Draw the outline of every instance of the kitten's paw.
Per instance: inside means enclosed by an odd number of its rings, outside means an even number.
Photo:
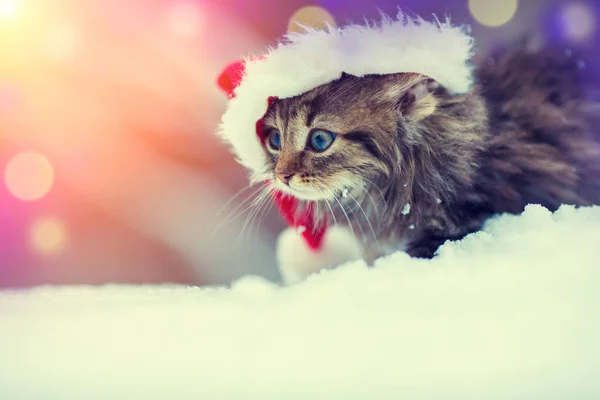
[[[328,227],[322,247],[319,251],[312,251],[298,232],[292,228],[288,228],[279,235],[277,246],[277,258],[279,269],[284,284],[293,284],[302,281],[308,276],[325,268],[335,267],[347,262],[362,259],[362,246],[347,229],[337,226]]]

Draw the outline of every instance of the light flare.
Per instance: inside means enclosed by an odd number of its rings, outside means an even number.
[[[325,9],[318,6],[308,6],[301,8],[294,13],[289,20],[288,25],[288,32],[304,32],[304,27],[308,27],[321,30],[326,29],[328,26],[337,27],[334,17]]]
[[[489,27],[499,27],[509,22],[515,16],[518,6],[518,0],[500,0],[496,1],[484,0],[469,0],[468,5],[470,13],[476,21],[482,25]]]
[[[45,255],[54,255],[63,251],[66,246],[68,239],[67,230],[63,221],[55,217],[42,217],[35,221],[32,226],[30,232],[30,244],[33,249],[34,250]]]
[[[10,19],[14,18],[17,14],[17,7],[16,0],[0,0],[0,19]]]
[[[166,20],[168,28],[174,35],[186,38],[191,38],[195,37],[199,34],[201,25],[201,14],[199,6],[195,3],[188,1],[174,3],[166,12]]]
[[[51,164],[46,157],[41,154],[34,152],[25,152],[15,155],[8,163],[5,170],[5,182],[8,189],[12,195],[24,201],[36,201],[46,196],[50,191],[54,182],[54,170]]]
[[[590,39],[595,32],[597,24],[595,10],[586,2],[569,2],[562,8],[560,17],[562,30],[566,38],[575,41],[584,41]]]

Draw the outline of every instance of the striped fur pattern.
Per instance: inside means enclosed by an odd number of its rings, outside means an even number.
[[[415,73],[356,76],[344,74],[338,79],[299,96],[276,100],[265,116],[265,135],[281,132],[282,148],[275,152],[266,145],[264,150],[268,160],[266,174],[272,176],[275,188],[316,203],[317,215],[334,223],[350,225],[355,235],[361,237],[372,258],[393,250],[403,249],[415,257],[432,257],[438,247],[447,240],[459,239],[479,229],[488,217],[500,213],[520,213],[528,203],[541,204],[553,211],[561,204],[587,205],[600,203],[600,144],[597,132],[599,104],[586,97],[576,58],[567,56],[562,51],[544,50],[534,53],[521,48],[492,56],[475,71],[477,83],[473,91],[465,94],[452,93],[427,76]],[[336,134],[333,144],[325,152],[315,152],[307,145],[311,133],[319,128]],[[274,178],[275,170],[291,174],[287,185]]]

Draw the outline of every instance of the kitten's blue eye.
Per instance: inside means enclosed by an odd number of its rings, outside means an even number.
[[[336,135],[330,132],[322,130],[315,130],[310,137],[310,143],[313,150],[321,152],[329,148],[335,139]]]
[[[281,135],[279,131],[277,130],[273,130],[270,134],[268,138],[269,144],[273,150],[280,150],[281,148]]]

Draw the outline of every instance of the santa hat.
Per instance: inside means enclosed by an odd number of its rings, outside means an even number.
[[[269,49],[265,54],[235,62],[228,66],[219,77],[218,84],[230,97],[219,128],[219,133],[232,147],[240,163],[253,172],[253,180],[269,179],[265,174],[267,157],[262,146],[265,139],[262,135],[262,119],[274,99],[294,97],[335,80],[344,72],[358,77],[371,74],[390,74],[406,72],[418,73],[432,78],[452,93],[468,93],[472,84],[472,71],[469,61],[473,52],[473,40],[465,26],[453,26],[448,20],[442,22],[437,19],[428,21],[399,12],[395,20],[384,15],[381,22],[375,24],[355,25],[319,30],[308,28],[302,33],[289,33],[276,46]],[[299,215],[295,212],[300,202],[289,195],[278,192],[274,195],[274,199],[288,224],[297,230],[310,250],[318,254],[331,253],[322,246],[336,246],[325,239],[327,228],[322,222],[313,219],[310,207]]]

